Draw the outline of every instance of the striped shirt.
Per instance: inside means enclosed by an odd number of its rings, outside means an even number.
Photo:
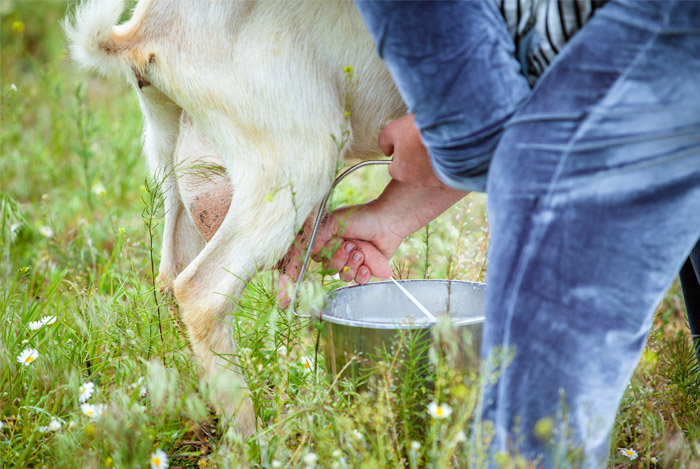
[[[536,46],[524,52],[527,70],[524,70],[531,85],[544,71],[564,45],[583,25],[606,0],[494,0],[501,12],[517,48],[522,47],[522,39],[534,32],[540,38]]]

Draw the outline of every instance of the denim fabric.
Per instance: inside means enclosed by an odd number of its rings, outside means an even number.
[[[437,175],[455,188],[480,190],[494,148],[488,179],[490,231],[487,306],[482,355],[499,379],[485,384],[475,427],[491,421],[495,431],[488,453],[516,450],[546,467],[568,467],[562,456],[566,443],[581,450],[583,461],[573,467],[604,467],[609,455],[610,434],[620,399],[639,358],[650,328],[652,314],[700,235],[700,2],[612,2],[604,5],[561,52],[530,94],[513,53],[512,43],[490,2],[406,4],[357,2],[359,8],[411,112],[415,114]],[[542,418],[553,419],[552,440],[535,435],[533,429]],[[514,354],[507,364],[488,360],[499,349]]]
[[[500,13],[492,1],[442,2],[400,2],[384,1],[374,2],[358,1],[357,6],[376,42],[378,54],[384,59],[410,112],[414,113],[416,123],[430,155],[434,171],[445,183],[463,190],[484,191],[488,166],[506,122],[531,93],[526,80],[520,73],[520,65],[514,56],[515,47]]]
[[[541,79],[525,106],[509,121],[494,156],[488,177],[491,238],[483,355],[488,356],[498,347],[515,352],[511,363],[492,367],[498,374],[497,384],[485,386],[480,419],[494,423],[493,452],[516,448],[531,458],[541,457],[543,466],[555,466],[564,456],[558,441],[566,438],[571,446],[583,449],[584,467],[604,467],[608,457],[610,434],[620,399],[642,352],[655,309],[700,235],[700,2],[613,2],[603,7],[567,45]],[[541,418],[551,418],[559,432],[547,443],[532,432]]]

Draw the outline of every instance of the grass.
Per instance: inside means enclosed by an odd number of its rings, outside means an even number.
[[[366,386],[325,373],[321,351],[316,353],[320,327],[291,317],[275,305],[273,273],[260,274],[251,282],[233,320],[243,372],[251,383],[253,403],[262,425],[256,437],[244,443],[212,412],[227,383],[201,383],[173,299],[159,293],[154,283],[162,224],[162,210],[154,181],[149,181],[140,150],[141,117],[134,93],[124,85],[78,74],[67,62],[58,22],[66,12],[65,3],[24,1],[0,3],[0,188],[0,423],[0,467],[145,467],[157,447],[169,454],[171,467],[378,467],[466,467],[469,458],[481,452],[465,443],[461,431],[469,432],[479,378],[472,373],[458,373],[450,367],[449,329],[438,331],[438,346],[428,349],[429,365],[421,370],[418,345],[388,350]],[[647,348],[620,406],[609,467],[700,467],[700,380],[689,342],[678,285],[673,286],[659,309]],[[401,277],[455,278],[484,281],[488,231],[484,196],[472,195],[402,245],[395,259]],[[365,201],[378,194],[386,181],[385,169],[371,168],[349,177],[334,194],[333,205]],[[88,403],[104,406],[100,418],[92,420],[81,411],[80,386],[89,381],[96,385]],[[449,403],[453,411],[447,419],[433,419],[426,413],[427,402]],[[16,358],[28,347],[39,354],[29,366],[21,365]],[[315,276],[322,292],[340,285],[332,279]],[[32,331],[29,323],[54,315],[56,322]],[[619,448],[634,449],[639,456],[634,461],[619,453]],[[525,466],[517,457],[503,459],[504,467]],[[405,335],[405,345],[415,339]]]

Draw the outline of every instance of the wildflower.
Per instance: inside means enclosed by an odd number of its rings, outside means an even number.
[[[658,463],[658,458],[656,457],[651,457],[650,460],[651,463],[656,464]]]
[[[343,454],[341,450],[337,449],[332,452],[332,456],[335,458],[340,458],[342,455]]]
[[[12,30],[18,33],[23,33],[25,30],[25,24],[21,21],[17,20],[12,23]]]
[[[168,456],[163,450],[159,448],[155,452],[151,454],[150,460],[151,468],[154,469],[164,469],[168,467]]]
[[[421,444],[417,441],[412,441],[410,446],[412,451],[417,451],[421,448]]]
[[[81,410],[83,414],[90,418],[94,420],[101,416],[103,410],[103,406],[99,404],[94,405],[87,403],[83,403],[81,406]]]
[[[104,186],[99,182],[96,182],[92,187],[91,192],[95,195],[99,197],[106,195],[106,190]]]
[[[79,387],[79,401],[82,403],[88,400],[92,396],[95,386],[91,381],[83,384]]]
[[[145,385],[142,384],[144,380],[144,376],[140,377],[139,377],[135,385],[135,386],[139,386],[139,397],[145,397],[147,393],[147,389]]]
[[[309,358],[305,356],[302,356],[300,360],[302,366],[305,372],[309,372],[312,371],[313,367],[313,361]]]
[[[28,324],[28,327],[33,331],[37,330],[46,325],[49,325],[55,323],[57,317],[53,316],[45,316],[37,321],[33,321]]]
[[[534,433],[540,438],[544,440],[548,440],[552,437],[554,428],[554,421],[550,418],[545,417],[538,420],[535,425],[534,429]]]
[[[311,452],[304,456],[302,460],[307,467],[312,468],[315,466],[317,461],[318,461],[318,457],[315,453]]]
[[[283,467],[283,465],[280,461],[274,460],[271,463],[271,467],[274,468],[279,468]]]
[[[631,460],[632,461],[636,460],[638,456],[638,454],[634,449],[630,448],[629,449],[625,448],[619,448],[618,450],[621,455],[625,456]]]
[[[10,89],[14,92],[16,93],[18,91],[17,87],[13,82],[10,86]]]
[[[39,355],[36,349],[26,348],[28,349],[23,350],[17,358],[18,362],[26,366],[30,365]]]
[[[447,404],[439,404],[435,402],[431,402],[428,406],[428,411],[431,417],[438,419],[443,419],[448,417],[451,415],[452,411],[451,407]]]
[[[62,423],[58,420],[54,418],[52,418],[48,426],[48,430],[54,432],[60,430],[62,426]]]
[[[361,441],[363,438],[363,436],[361,432],[360,432],[356,429],[354,429],[352,433],[352,435],[356,440]]]
[[[52,230],[49,226],[43,226],[39,228],[39,233],[43,236],[48,239],[52,238],[54,236],[54,232]]]

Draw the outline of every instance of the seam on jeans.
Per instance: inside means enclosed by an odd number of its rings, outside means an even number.
[[[505,350],[510,347],[510,333],[514,309],[515,299],[521,287],[526,268],[530,263],[533,256],[533,241],[541,239],[546,225],[537,217],[550,209],[555,190],[555,184],[558,180],[574,145],[589,128],[594,118],[599,114],[586,112],[584,119],[569,142],[551,178],[545,195],[538,201],[537,206],[533,214],[533,226],[527,238],[526,249],[516,267],[516,273],[512,292],[506,303],[506,316],[504,328],[504,336],[502,340],[502,346]],[[599,99],[598,103],[603,102],[616,92],[627,79],[628,75],[634,70],[641,59],[646,56],[649,50],[658,40],[658,32],[652,31],[653,35],[633,60],[610,87],[603,97]],[[498,403],[504,401],[504,387],[499,379],[497,394]],[[502,422],[501,416],[496,413],[496,432],[506,427],[507,422]],[[499,377],[504,375],[505,367],[503,363],[499,367]]]

